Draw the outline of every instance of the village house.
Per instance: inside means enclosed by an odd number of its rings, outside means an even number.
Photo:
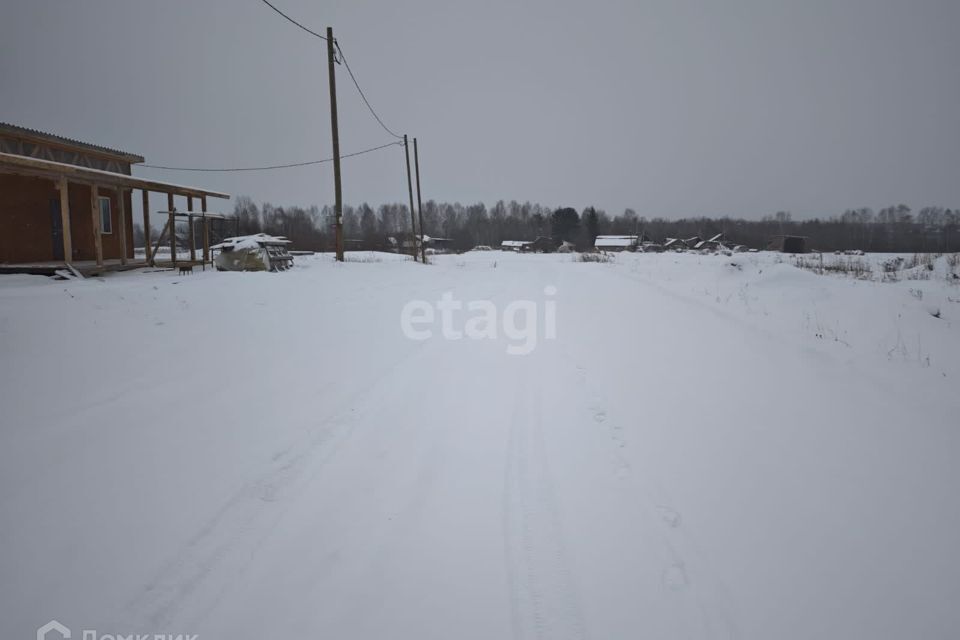
[[[506,240],[501,242],[500,249],[507,251],[512,251],[517,252],[521,251],[523,247],[530,244],[533,241]]]
[[[168,238],[171,254],[165,262],[177,264],[175,221],[188,220],[191,238],[196,231],[195,222],[201,222],[204,264],[209,258],[209,220],[224,217],[207,212],[207,198],[229,198],[217,191],[134,177],[130,167],[145,160],[139,155],[0,122],[0,272],[52,274],[66,266],[85,275],[154,264],[161,239]],[[149,196],[150,192],[167,194],[166,225],[154,248],[151,244]],[[146,247],[144,259],[134,260],[133,227],[133,190],[140,190]],[[189,260],[185,254],[179,263],[199,263],[196,254],[197,242],[191,242]],[[185,198],[185,206],[177,211],[175,197]],[[194,202],[200,205],[200,211],[194,211]]]
[[[453,242],[454,242],[452,238],[431,237],[431,236],[424,235],[423,240],[427,252],[436,253],[447,253],[452,252]]]
[[[409,234],[404,234],[399,237],[391,236],[387,237],[387,244],[390,251],[403,254],[412,254],[420,251],[421,245],[421,239],[418,235],[413,237]],[[453,239],[447,238],[432,237],[427,235],[422,235],[423,246],[426,251],[430,253],[444,253],[452,251]]]
[[[557,249],[564,243],[546,236],[540,236],[536,240],[524,244],[520,249],[521,252],[543,253],[552,253],[557,251]]]
[[[636,235],[598,235],[595,240],[594,245],[596,249],[603,251],[617,252],[622,251],[635,251],[640,243],[640,237]]]
[[[720,233],[707,240],[701,240],[692,247],[699,251],[717,251],[724,248],[725,241],[724,234]]]

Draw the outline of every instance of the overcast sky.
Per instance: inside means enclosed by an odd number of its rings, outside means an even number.
[[[465,203],[517,199],[581,208],[593,204],[615,214],[630,206],[647,217],[726,214],[754,218],[783,209],[799,217],[834,214],[848,207],[894,204],[960,206],[960,3],[956,0],[594,0],[590,2],[477,0],[362,1],[272,0],[278,7],[318,32],[332,26],[362,86],[389,128],[420,138],[424,197]],[[259,0],[4,0],[0,20],[0,120],[136,152],[155,165],[240,166],[305,161],[331,155],[325,43],[290,25]],[[219,189],[283,205],[333,202],[332,169],[322,165],[274,172],[230,174],[175,173],[136,168],[138,175]],[[346,203],[406,201],[403,149],[394,148],[344,161],[343,184]],[[391,141],[365,109],[342,67],[337,67],[343,154]]]

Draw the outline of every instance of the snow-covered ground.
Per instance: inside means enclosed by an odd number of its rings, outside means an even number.
[[[198,634],[202,640],[280,638],[947,638],[960,634],[960,289],[945,277],[885,283],[811,273],[772,253],[724,256],[622,254],[609,263],[579,263],[572,257],[481,252],[438,257],[427,267],[383,254],[356,255],[344,265],[321,255],[301,258],[283,274],[133,272],[80,282],[7,275],[0,284],[0,639],[31,638],[48,619],[101,634]],[[442,339],[439,315],[430,340],[411,340],[401,331],[401,313],[410,300],[438,301],[446,291],[462,302],[492,300],[501,319],[513,300],[530,300],[538,311],[539,342],[526,357],[506,353],[522,339],[499,328],[497,339]],[[555,303],[556,340],[544,325]],[[459,330],[470,312],[454,315]]]

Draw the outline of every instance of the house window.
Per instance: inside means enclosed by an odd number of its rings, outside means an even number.
[[[102,234],[112,234],[112,229],[111,202],[109,197],[99,197],[99,207],[101,231]]]

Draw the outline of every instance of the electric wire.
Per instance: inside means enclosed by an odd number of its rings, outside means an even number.
[[[334,44],[353,83],[366,106],[375,119],[386,132],[396,138],[402,140],[403,136],[397,134],[388,128],[373,108],[359,84],[343,52],[339,42],[335,38]]]
[[[328,39],[326,37],[308,28],[292,18],[279,9],[277,7],[267,0],[260,0],[263,2],[281,16],[301,29],[325,41]]]
[[[140,167],[163,170],[174,171],[199,172],[240,172],[274,170],[306,166],[332,162],[334,157],[295,163],[250,167],[215,168],[203,167],[181,167],[160,165],[144,164],[135,165]],[[341,155],[339,159],[345,159],[373,152],[393,146],[402,146],[402,142],[391,142],[386,144],[347,154]]]

